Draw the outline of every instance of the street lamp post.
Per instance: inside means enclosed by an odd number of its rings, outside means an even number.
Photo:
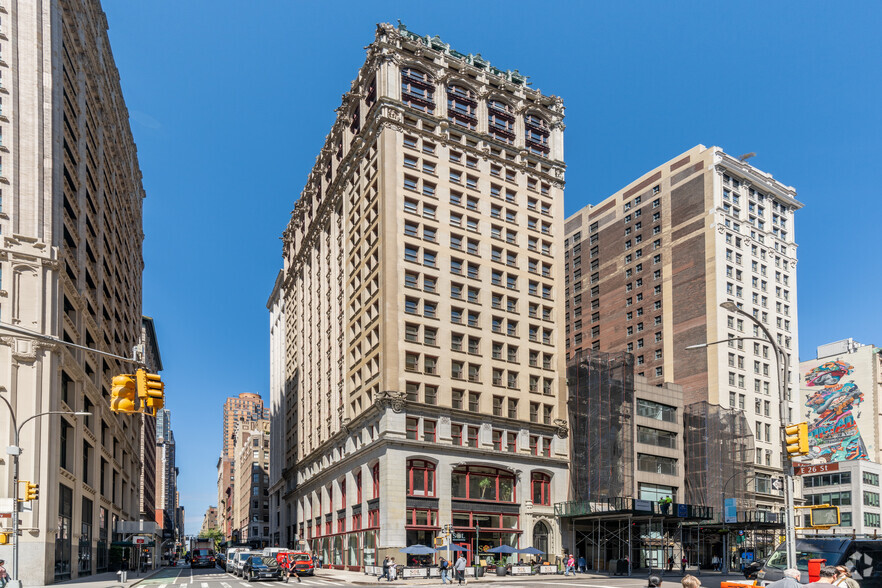
[[[707,343],[688,346],[686,349],[705,348],[709,346],[725,342],[739,340],[758,340],[769,343],[775,353],[778,374],[779,412],[782,422],[786,419],[787,412],[786,407],[786,377],[788,373],[788,357],[780,348],[771,334],[762,322],[752,315],[739,308],[734,302],[727,301],[720,304],[721,308],[745,317],[755,324],[766,337],[738,337]],[[785,533],[787,564],[788,568],[796,568],[793,484],[793,471],[792,464],[785,464],[786,448],[784,427],[780,426],[782,468],[784,472],[785,490]]]
[[[7,398],[0,396],[9,409],[14,433],[14,444],[6,448],[6,453],[13,457],[13,510],[12,514],[13,532],[13,546],[12,579],[9,583],[8,588],[21,588],[21,581],[19,577],[19,511],[19,459],[22,452],[20,445],[20,431],[26,423],[39,417],[56,414],[62,414],[80,416],[91,416],[91,412],[48,411],[30,416],[18,426],[15,411]]]

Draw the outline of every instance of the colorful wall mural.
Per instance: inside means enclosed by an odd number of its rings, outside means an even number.
[[[843,379],[854,371],[854,366],[841,360],[835,360],[818,365],[805,374],[804,381],[809,388],[819,388],[809,395],[806,404],[808,408],[809,424],[810,453],[808,459],[832,462],[849,460],[868,459],[867,450],[859,430],[855,414],[859,417],[861,413],[855,412],[864,399],[863,394],[853,380],[844,382]]]

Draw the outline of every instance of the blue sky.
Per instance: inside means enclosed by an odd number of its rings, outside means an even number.
[[[216,503],[216,463],[222,441],[221,414],[224,397],[248,391],[268,396],[268,314],[265,305],[281,261],[281,233],[335,115],[334,110],[362,63],[377,23],[402,21],[419,34],[438,35],[462,53],[480,53],[501,69],[520,69],[541,91],[563,96],[566,106],[567,215],[612,193],[640,175],[698,143],[720,146],[733,155],[756,151],[751,163],[797,189],[805,208],[797,213],[800,356],[810,358],[818,344],[848,337],[882,346],[882,316],[876,302],[882,281],[876,226],[882,213],[878,167],[882,129],[882,35],[882,4],[875,2],[457,2],[327,2],[195,0],[104,0],[111,42],[130,115],[146,187],[143,312],[155,318],[165,369],[163,374],[178,447],[181,494],[190,533],[197,531],[207,505]]]

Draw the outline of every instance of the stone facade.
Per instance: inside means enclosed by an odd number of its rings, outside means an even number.
[[[107,22],[98,0],[64,0],[17,2],[3,0],[0,42],[0,71],[3,75],[0,162],[0,321],[128,358],[141,340],[142,210],[143,189],[135,144],[107,34]],[[21,478],[41,484],[40,498],[22,518],[20,577],[25,585],[43,585],[106,570],[116,521],[140,519],[141,419],[136,415],[117,415],[109,411],[111,377],[134,370],[131,364],[5,332],[0,337],[0,392],[10,400],[20,423],[34,414],[55,410],[92,412],[92,417],[73,418],[54,416],[28,422],[22,431]],[[3,455],[0,478],[4,496],[12,495],[9,459]],[[5,445],[13,443],[9,415],[0,408],[0,427]],[[0,547],[0,557],[11,563],[11,547]]]
[[[233,540],[250,544],[256,548],[267,546],[270,538],[269,525],[269,500],[268,495],[269,481],[270,421],[265,419],[254,421],[243,421],[238,428],[234,459],[235,469],[233,488]]]
[[[273,345],[284,347],[284,399],[272,406],[285,409],[284,468],[273,488],[293,530],[286,542],[305,541],[331,566],[356,568],[371,565],[408,544],[429,542],[451,523],[455,542],[475,544],[479,525],[481,544],[513,543],[528,547],[538,535],[557,554],[562,548],[552,504],[566,499],[568,481],[562,315],[561,237],[563,230],[563,101],[528,87],[524,75],[496,68],[479,56],[460,54],[441,41],[380,24],[364,65],[351,86],[283,235],[285,265],[276,296],[281,307],[272,317],[284,317],[284,338],[273,337]]]

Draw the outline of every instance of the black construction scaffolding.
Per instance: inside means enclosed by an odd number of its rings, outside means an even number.
[[[571,443],[571,496],[576,502],[629,496],[632,491],[634,476],[634,461],[632,416],[634,412],[634,355],[626,353],[606,353],[582,349],[568,364],[567,372],[569,396],[568,402]]]

